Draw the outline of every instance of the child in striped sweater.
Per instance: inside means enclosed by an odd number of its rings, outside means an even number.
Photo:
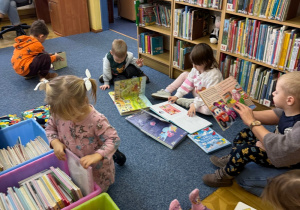
[[[200,97],[199,92],[211,86],[215,85],[223,80],[222,75],[218,67],[218,63],[214,57],[212,48],[208,45],[204,43],[200,43],[195,46],[190,54],[190,58],[193,65],[193,69],[189,72],[184,72],[172,83],[164,90],[163,89],[157,92],[152,94],[152,98],[163,99],[167,99],[172,103],[176,102],[176,103],[189,109],[187,115],[192,116],[196,114],[196,111],[206,115],[210,115],[211,113]],[[194,98],[191,99],[182,97],[192,91]],[[176,95],[171,96],[172,92],[177,89]]]

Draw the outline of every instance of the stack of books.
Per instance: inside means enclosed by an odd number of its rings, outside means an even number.
[[[0,208],[3,209],[61,209],[82,198],[83,196],[81,191],[79,187],[75,185],[69,176],[63,171],[59,168],[50,167],[50,169],[47,169],[18,182],[20,187],[8,187],[7,194],[3,193],[0,193]]]
[[[181,40],[177,40],[174,45],[173,63],[174,64],[172,65],[184,70],[192,68],[193,65],[192,64],[189,56],[194,46],[193,44]]]
[[[220,0],[175,0],[179,2],[184,2],[197,5],[201,7],[208,8],[221,9],[222,7],[222,2],[224,1]]]
[[[7,148],[0,149],[0,171],[6,170],[19,164],[50,151],[49,145],[39,136],[32,141],[31,139],[25,146],[23,145],[22,145],[20,137],[18,138],[17,143],[17,144],[11,147],[7,146]]]
[[[148,32],[144,32],[140,34],[139,35],[139,52],[141,53],[145,53],[149,54],[154,55],[162,54],[164,52],[163,47],[164,46],[163,41],[163,37],[162,35],[158,33]]]

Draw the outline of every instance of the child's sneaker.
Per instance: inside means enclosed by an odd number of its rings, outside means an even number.
[[[113,156],[113,158],[114,162],[115,162],[119,165],[121,166],[125,164],[126,160],[126,156],[121,152],[117,149]]]
[[[179,105],[189,109],[190,108],[190,104],[194,102],[194,99],[184,98],[180,98],[176,100],[176,103]]]
[[[234,177],[227,174],[224,168],[219,168],[221,169],[217,169],[214,174],[207,174],[202,177],[203,183],[208,186],[213,187],[228,187],[232,185],[233,183],[233,179]]]
[[[152,97],[157,99],[168,100],[168,99],[171,95],[172,94],[168,92],[163,89],[160,90],[155,93],[151,94]]]
[[[40,76],[40,79],[44,79],[43,78],[47,79],[51,79],[56,77],[59,75],[56,73],[50,73],[50,72],[45,76]]]
[[[231,155],[232,154],[229,154],[225,156],[218,158],[220,157],[214,156],[214,155],[210,157],[210,160],[212,164],[218,167],[222,168],[226,166],[230,159]]]
[[[104,83],[103,77],[103,73],[101,76],[100,74],[99,81],[100,83]]]

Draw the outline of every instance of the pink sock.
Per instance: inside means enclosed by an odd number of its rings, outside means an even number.
[[[176,199],[175,199],[170,203],[169,210],[182,210],[182,209],[178,200]]]
[[[201,202],[199,195],[199,189],[195,188],[197,189],[195,189],[191,192],[189,196],[189,200],[191,201],[192,205],[192,206],[191,210],[205,210],[207,209]]]

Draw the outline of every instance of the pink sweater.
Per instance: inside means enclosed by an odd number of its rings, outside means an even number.
[[[105,116],[97,111],[93,108],[93,109],[89,115],[83,121],[74,123],[71,121],[66,121],[59,119],[55,119],[51,116],[49,119],[48,124],[46,128],[46,134],[49,141],[50,142],[56,139],[58,139],[71,151],[79,157],[83,157],[87,155],[93,154],[96,152],[102,155],[103,159],[99,163],[92,165],[93,171],[94,181],[101,187],[102,191],[107,191],[108,187],[114,182],[115,178],[115,169],[114,162],[112,158],[113,155],[120,143],[120,139],[118,135],[116,130],[111,126]]]

